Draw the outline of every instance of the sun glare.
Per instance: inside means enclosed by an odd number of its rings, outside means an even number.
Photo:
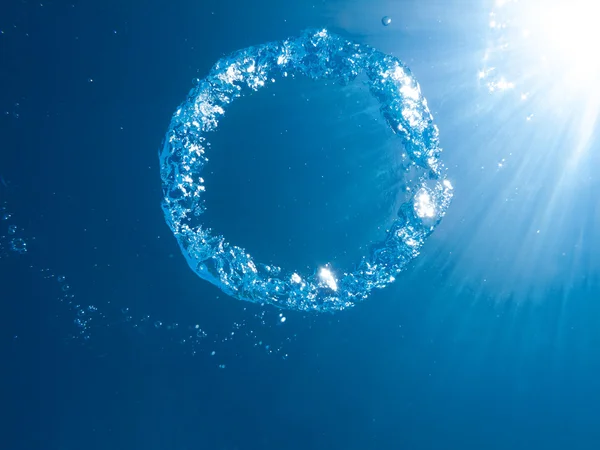
[[[489,28],[493,37],[483,62],[500,60],[512,67],[504,67],[501,76],[507,77],[503,83],[492,79],[499,76],[500,67],[487,67],[479,73],[479,78],[492,78],[486,82],[490,90],[501,91],[512,87],[514,83],[535,82],[558,87],[562,93],[584,92],[588,94],[599,89],[597,81],[600,77],[600,61],[597,57],[596,47],[600,41],[600,28],[596,17],[594,3],[587,0],[522,0],[498,0],[490,15]]]
[[[515,100],[526,104],[526,121],[541,109],[562,116],[563,121],[570,121],[572,130],[578,135],[574,153],[579,155],[588,148],[600,113],[600,60],[597,56],[597,48],[600,42],[600,23],[596,16],[596,3],[589,0],[497,0],[489,18],[490,39],[483,60],[483,66],[477,75],[478,81],[492,93],[517,93]]]
[[[530,2],[538,5],[533,9],[524,11],[525,17],[524,25],[531,24],[524,30],[524,38],[534,40],[533,52],[537,51],[543,62],[547,61],[550,69],[556,71],[564,76],[563,81],[575,87],[597,90],[598,86],[597,81],[600,74],[600,66],[597,54],[597,47],[600,40],[600,30],[595,9],[595,3],[588,0],[568,1],[561,0],[560,2]]]
[[[505,235],[510,227],[519,240],[518,244],[500,240],[495,251],[499,261],[511,261],[497,264],[501,273],[499,287],[508,280],[515,283],[505,288],[509,297],[521,290],[530,289],[525,296],[539,292],[541,299],[547,285],[562,274],[570,284],[578,281],[569,278],[579,263],[590,270],[593,265],[579,241],[581,236],[592,236],[591,225],[574,211],[593,209],[595,204],[586,190],[595,183],[594,171],[600,154],[600,60],[597,48],[600,44],[599,4],[591,0],[493,0],[493,5],[483,25],[487,28],[487,43],[481,54],[481,64],[473,74],[473,79],[481,88],[481,114],[486,114],[497,129],[497,138],[491,139],[486,151],[493,155],[480,169],[485,172],[494,160],[495,179],[489,170],[484,183],[494,183],[504,204],[496,204],[478,218],[476,239],[488,243],[491,236]],[[472,270],[470,258],[465,264]]]

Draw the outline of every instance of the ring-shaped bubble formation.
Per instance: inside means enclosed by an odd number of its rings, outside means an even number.
[[[305,311],[335,311],[345,309],[366,298],[374,288],[384,288],[417,256],[425,240],[445,214],[452,196],[452,187],[445,174],[445,169],[439,158],[438,131],[417,82],[407,67],[396,58],[322,30],[307,30],[300,37],[246,48],[218,61],[205,79],[199,81],[173,116],[160,155],[164,199],[162,204],[167,222],[173,232],[190,267],[202,278],[212,283],[234,298]],[[363,256],[352,271],[339,273],[330,265],[315,269],[313,274],[304,274],[257,262],[244,249],[234,245],[202,224],[201,217],[205,210],[203,195],[205,188],[202,172],[208,161],[209,134],[215,131],[229,104],[247,92],[255,91],[283,77],[304,76],[314,80],[323,79],[346,85],[360,74],[365,74],[370,92],[379,101],[381,113],[399,139],[399,150],[407,153],[412,167],[418,169],[420,174],[409,189],[409,198],[400,208],[398,215],[382,241],[371,248],[369,255]]]

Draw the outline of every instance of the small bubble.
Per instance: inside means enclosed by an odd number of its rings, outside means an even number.
[[[211,356],[214,356],[216,353],[217,352],[213,350],[211,353]]]
[[[13,215],[9,213],[5,213],[4,215],[3,213],[2,220],[9,220],[12,216]]]
[[[66,278],[65,276],[58,276],[57,279],[58,282],[61,283],[65,282]]]
[[[13,224],[8,227],[8,234],[16,234],[17,230],[17,226]]]
[[[386,26],[390,25],[392,20],[391,19],[389,16],[384,16],[381,20],[381,21],[384,26]]]
[[[66,291],[70,290],[70,286],[68,284],[64,284],[66,285],[63,285],[61,289],[63,290],[61,291],[68,292]]]
[[[156,321],[154,324],[155,328],[159,329],[160,328],[162,327],[163,323],[160,321]]]

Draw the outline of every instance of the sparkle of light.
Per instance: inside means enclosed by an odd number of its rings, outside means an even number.
[[[332,273],[331,270],[325,267],[322,267],[319,272],[319,276],[322,282],[327,285],[330,289],[335,290],[333,291],[337,290],[337,282]]]

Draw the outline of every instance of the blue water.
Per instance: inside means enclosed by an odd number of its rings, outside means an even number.
[[[556,107],[543,92],[553,78],[539,82],[536,103],[515,103],[514,96],[490,92],[477,75],[490,40],[488,26],[491,3],[401,1],[393,3],[355,2],[101,2],[3,3],[0,7],[0,290],[1,404],[5,413],[0,423],[3,449],[509,449],[595,449],[600,447],[598,330],[600,279],[597,198],[598,133],[594,123],[584,152],[579,144],[578,100]],[[239,49],[296,36],[309,27],[320,27],[403,60],[415,75],[439,131],[442,157],[455,192],[449,211],[396,281],[345,312],[315,314],[233,299],[191,271],[161,210],[163,195],[158,154],[173,114],[197,80],[205,77],[217,60]],[[373,98],[358,87],[292,81],[238,100],[214,134],[211,159],[206,168],[206,223],[266,263],[309,272],[328,263],[347,269],[379,241],[405,198],[398,177],[405,168]]]

